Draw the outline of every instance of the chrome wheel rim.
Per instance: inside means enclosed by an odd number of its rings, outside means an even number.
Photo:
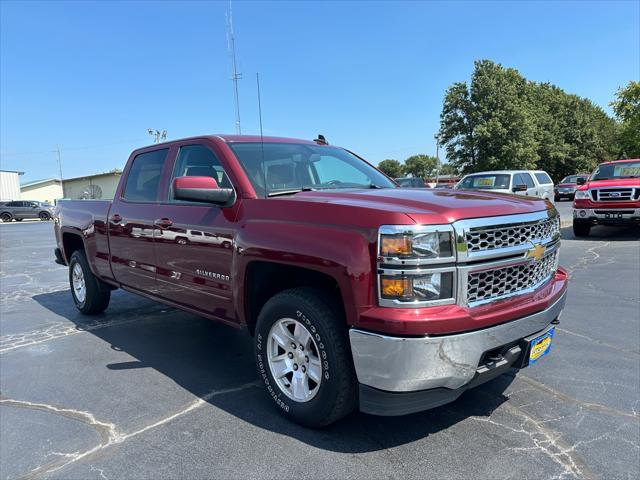
[[[75,296],[79,303],[84,303],[86,296],[86,286],[83,272],[82,268],[79,263],[75,263],[72,270],[72,285],[74,292]]]
[[[314,398],[319,391],[322,379],[322,365],[317,345],[312,335],[303,324],[292,318],[282,318],[275,322],[270,331],[267,344],[267,354],[270,371],[277,385],[284,394],[291,399],[298,402],[307,402]]]

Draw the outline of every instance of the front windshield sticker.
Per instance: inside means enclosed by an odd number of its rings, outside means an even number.
[[[615,166],[614,171],[614,176],[619,177],[640,176],[640,164],[634,164],[630,165],[619,165]]]
[[[479,178],[475,178],[473,183],[474,187],[493,187],[495,183],[495,177],[481,177]]]

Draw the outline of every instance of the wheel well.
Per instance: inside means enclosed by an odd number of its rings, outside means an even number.
[[[255,261],[248,265],[245,280],[245,308],[246,320],[249,331],[253,336],[258,316],[265,303],[276,294],[289,289],[299,287],[311,287],[321,290],[334,300],[344,319],[344,305],[339,287],[335,279],[327,274],[304,268],[268,262]]]
[[[68,263],[70,258],[74,251],[79,250],[84,250],[84,244],[82,238],[78,235],[71,233],[63,233],[63,245],[65,257]]]

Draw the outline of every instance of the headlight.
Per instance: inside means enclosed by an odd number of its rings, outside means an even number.
[[[408,275],[389,275],[383,274],[380,278],[380,291],[382,299],[387,300],[401,302],[419,302],[452,303],[454,298],[453,291],[453,271],[443,271],[424,274]]]
[[[378,299],[381,306],[414,308],[455,303],[455,256],[453,228],[451,225],[414,225],[412,226],[382,226],[379,231],[378,254]]]
[[[452,231],[450,226],[417,226],[415,227],[382,227],[380,232],[379,253],[382,263],[412,265],[410,264],[440,263],[447,261],[455,261],[453,252]]]
[[[589,199],[589,194],[588,190],[577,190],[575,193],[575,199]]]

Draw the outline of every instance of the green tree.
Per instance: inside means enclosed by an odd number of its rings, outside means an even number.
[[[441,175],[446,175],[457,176],[460,174],[459,173],[457,169],[453,164],[449,163],[443,163],[440,168],[439,173]]]
[[[403,166],[398,160],[392,159],[385,159],[379,163],[378,168],[380,170],[384,173],[390,177],[395,178],[401,177],[403,174]]]
[[[424,179],[434,175],[437,167],[437,159],[436,157],[423,154],[418,154],[410,157],[405,160],[404,169],[405,174],[410,174],[415,177]]]
[[[567,93],[552,84],[529,82],[515,70],[487,60],[476,61],[470,84],[457,82],[446,91],[441,118],[440,138],[446,149],[448,160],[463,173],[480,170],[501,169],[534,168],[544,169],[558,180],[564,175],[592,169],[599,162],[616,157],[616,122],[589,100]]]
[[[615,114],[620,123],[619,128],[618,135],[621,157],[632,158],[640,157],[640,82],[636,81],[630,81],[626,87],[618,89],[615,100],[611,104]]]

